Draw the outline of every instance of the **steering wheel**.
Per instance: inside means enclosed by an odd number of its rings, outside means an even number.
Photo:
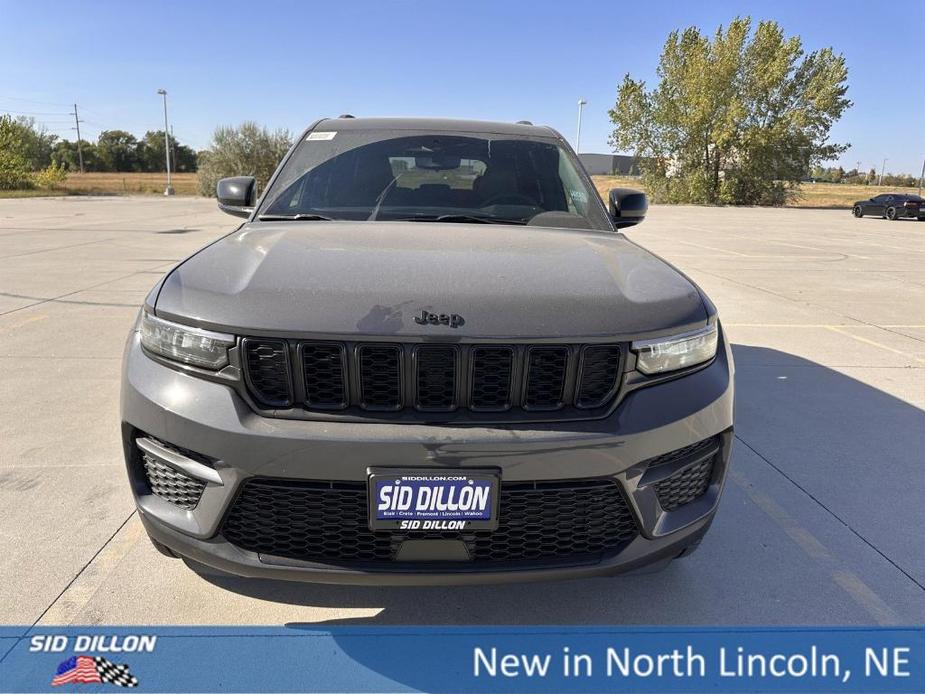
[[[511,205],[523,204],[535,207],[539,206],[535,200],[526,195],[514,192],[502,192],[491,196],[486,200],[482,202],[481,206],[486,207],[497,204],[513,204]]]

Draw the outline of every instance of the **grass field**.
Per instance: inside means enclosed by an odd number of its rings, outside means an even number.
[[[27,197],[69,195],[104,195],[163,194],[166,184],[166,173],[86,173],[82,174],[70,174],[65,182],[56,190],[0,191],[0,197]],[[177,195],[199,195],[198,181],[196,173],[172,173],[172,183]]]
[[[0,197],[33,197],[63,195],[96,195],[163,194],[167,176],[163,173],[86,173],[69,175],[65,183],[57,190],[0,191]],[[822,183],[808,183],[801,186],[799,198],[788,206],[797,207],[849,208],[854,201],[868,198],[881,192],[917,193],[917,188],[904,188]],[[608,189],[616,187],[629,187],[645,190],[640,178],[617,176],[591,176],[595,185],[605,202]],[[199,196],[197,175],[193,173],[178,173],[171,177],[177,195]]]
[[[917,194],[918,188],[894,187],[884,187],[857,185],[822,183],[805,183],[801,185],[799,198],[790,203],[787,207],[820,208],[850,208],[855,201],[867,199],[882,192],[891,192]],[[607,190],[617,187],[626,187],[645,190],[640,178],[621,176],[591,176],[600,196],[606,201]]]

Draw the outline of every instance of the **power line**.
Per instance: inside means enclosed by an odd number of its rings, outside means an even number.
[[[30,99],[26,98],[0,95],[0,100],[7,100],[16,101],[49,106],[56,106],[67,107],[71,105],[58,102],[50,102]]]
[[[32,112],[12,111],[5,108],[0,108],[0,111],[13,115],[28,116],[39,116],[62,115],[70,115],[66,112]]]

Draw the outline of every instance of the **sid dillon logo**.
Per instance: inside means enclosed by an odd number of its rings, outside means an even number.
[[[414,318],[416,323],[422,325],[446,325],[452,328],[457,328],[465,324],[465,321],[461,315],[457,314],[443,314],[431,313],[426,310],[422,310],[420,315]]]

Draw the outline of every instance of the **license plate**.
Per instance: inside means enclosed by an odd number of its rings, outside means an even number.
[[[368,484],[369,508],[369,526],[371,530],[432,531],[495,530],[498,525],[498,498],[499,478],[497,472],[484,470],[436,471],[429,469],[401,469],[371,469]]]

